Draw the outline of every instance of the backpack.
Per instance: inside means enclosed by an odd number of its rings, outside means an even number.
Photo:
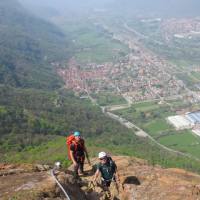
[[[116,164],[115,163],[110,156],[108,156],[109,164],[113,171],[113,172],[116,171]]]
[[[68,153],[68,159],[71,160],[72,160],[70,153],[70,148],[71,144],[74,144],[75,146],[75,152],[77,149],[78,143],[76,142],[75,137],[74,135],[71,135],[66,138],[66,142]],[[81,144],[84,149],[84,139],[81,138],[81,140],[79,144]]]

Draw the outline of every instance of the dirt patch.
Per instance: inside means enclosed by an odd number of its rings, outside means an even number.
[[[16,192],[23,190],[31,190],[37,187],[39,183],[46,179],[49,175],[48,176],[47,172],[39,172],[35,173],[35,172],[33,173],[27,173],[13,174],[5,176],[1,176],[0,179],[0,198],[6,197],[7,196],[11,196]]]

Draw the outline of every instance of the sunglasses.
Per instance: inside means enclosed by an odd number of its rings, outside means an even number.
[[[100,160],[106,160],[106,157],[102,157],[104,158],[100,158]]]

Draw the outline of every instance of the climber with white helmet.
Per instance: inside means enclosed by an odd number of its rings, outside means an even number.
[[[119,177],[117,171],[117,167],[115,163],[110,156],[108,156],[106,152],[100,152],[98,155],[98,157],[100,161],[97,165],[97,169],[95,174],[94,177],[93,182],[95,183],[99,175],[101,175],[101,184],[104,190],[107,190],[109,188],[112,181],[115,182],[119,183]]]

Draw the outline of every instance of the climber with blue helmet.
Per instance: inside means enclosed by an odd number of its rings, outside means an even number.
[[[85,146],[85,142],[81,135],[79,131],[76,131],[73,133],[74,134],[67,137],[67,141],[69,156],[68,156],[71,161],[73,162],[74,168],[75,176],[82,175],[84,174],[84,167],[85,157],[87,158],[89,165],[90,163],[90,162],[87,150]]]

